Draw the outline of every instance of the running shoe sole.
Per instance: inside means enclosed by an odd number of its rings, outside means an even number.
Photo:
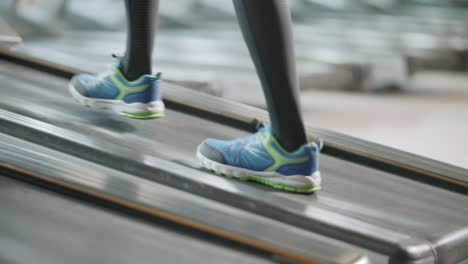
[[[144,104],[145,103],[132,103],[128,104],[121,100],[96,99],[84,96],[79,93],[72,84],[69,84],[69,91],[74,99],[80,104],[91,108],[102,109],[109,109],[123,116],[136,119],[151,119],[160,118],[164,116],[165,108],[163,101],[159,100]]]
[[[198,147],[197,152],[197,157],[203,166],[219,175],[225,176],[229,178],[236,178],[242,181],[251,181],[266,185],[273,188],[290,192],[301,193],[312,193],[320,189],[321,189],[321,178],[319,170],[309,176],[297,175],[285,176],[275,172],[262,172],[245,169],[219,163],[209,159],[202,154]]]

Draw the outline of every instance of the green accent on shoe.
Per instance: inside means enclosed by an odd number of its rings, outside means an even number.
[[[285,165],[290,164],[301,163],[306,162],[309,158],[310,157],[293,158],[289,158],[285,157],[280,153],[272,146],[273,144],[282,151],[284,152],[293,154],[300,151],[304,146],[298,149],[297,151],[293,152],[289,152],[284,149],[279,143],[274,136],[270,134],[271,135],[264,136],[263,141],[263,146],[273,159],[274,160],[274,164],[265,170],[266,171],[270,172],[278,170],[280,168]]]
[[[114,68],[113,72],[110,76],[111,79],[114,84],[119,90],[120,92],[116,100],[123,100],[128,94],[132,93],[141,92],[148,88],[148,84],[131,87],[129,87],[124,84],[120,82],[116,75],[120,75],[124,80],[126,80],[125,76],[122,74],[118,68]],[[133,82],[138,82],[141,77],[142,78],[145,76],[141,76],[140,78]],[[128,83],[133,83],[129,81],[128,81]]]
[[[148,119],[154,119],[164,117],[164,112],[156,112],[138,113],[131,113],[124,111],[118,113],[123,116],[135,119],[145,120]]]
[[[275,183],[272,182],[267,179],[258,176],[252,175],[250,175],[247,179],[247,180],[255,182],[266,185],[273,188],[286,191],[297,193],[312,193],[316,191],[321,189],[321,185],[314,185],[307,187],[294,187],[283,184]]]

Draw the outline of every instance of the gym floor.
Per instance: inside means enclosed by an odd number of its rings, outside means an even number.
[[[468,168],[468,157],[467,153],[468,141],[468,124],[465,119],[468,115],[468,75],[428,73],[420,76],[416,76],[407,90],[399,93],[389,94],[372,94],[314,91],[310,90],[302,92],[302,101],[306,122],[319,127],[337,131],[357,137],[462,167]]]

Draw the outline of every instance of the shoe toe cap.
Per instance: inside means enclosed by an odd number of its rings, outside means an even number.
[[[215,147],[214,146],[213,142],[209,141],[211,140],[206,140],[201,145],[200,144],[199,151],[202,155],[210,160],[223,164],[227,164],[223,153]]]

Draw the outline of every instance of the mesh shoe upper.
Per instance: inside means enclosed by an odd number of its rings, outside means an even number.
[[[145,75],[136,80],[131,82],[126,79],[117,66],[108,72],[99,75],[79,74],[72,79],[72,84],[81,95],[97,99],[117,100],[121,100],[127,103],[136,103],[134,102],[145,103],[161,100],[159,89],[159,76]]]

